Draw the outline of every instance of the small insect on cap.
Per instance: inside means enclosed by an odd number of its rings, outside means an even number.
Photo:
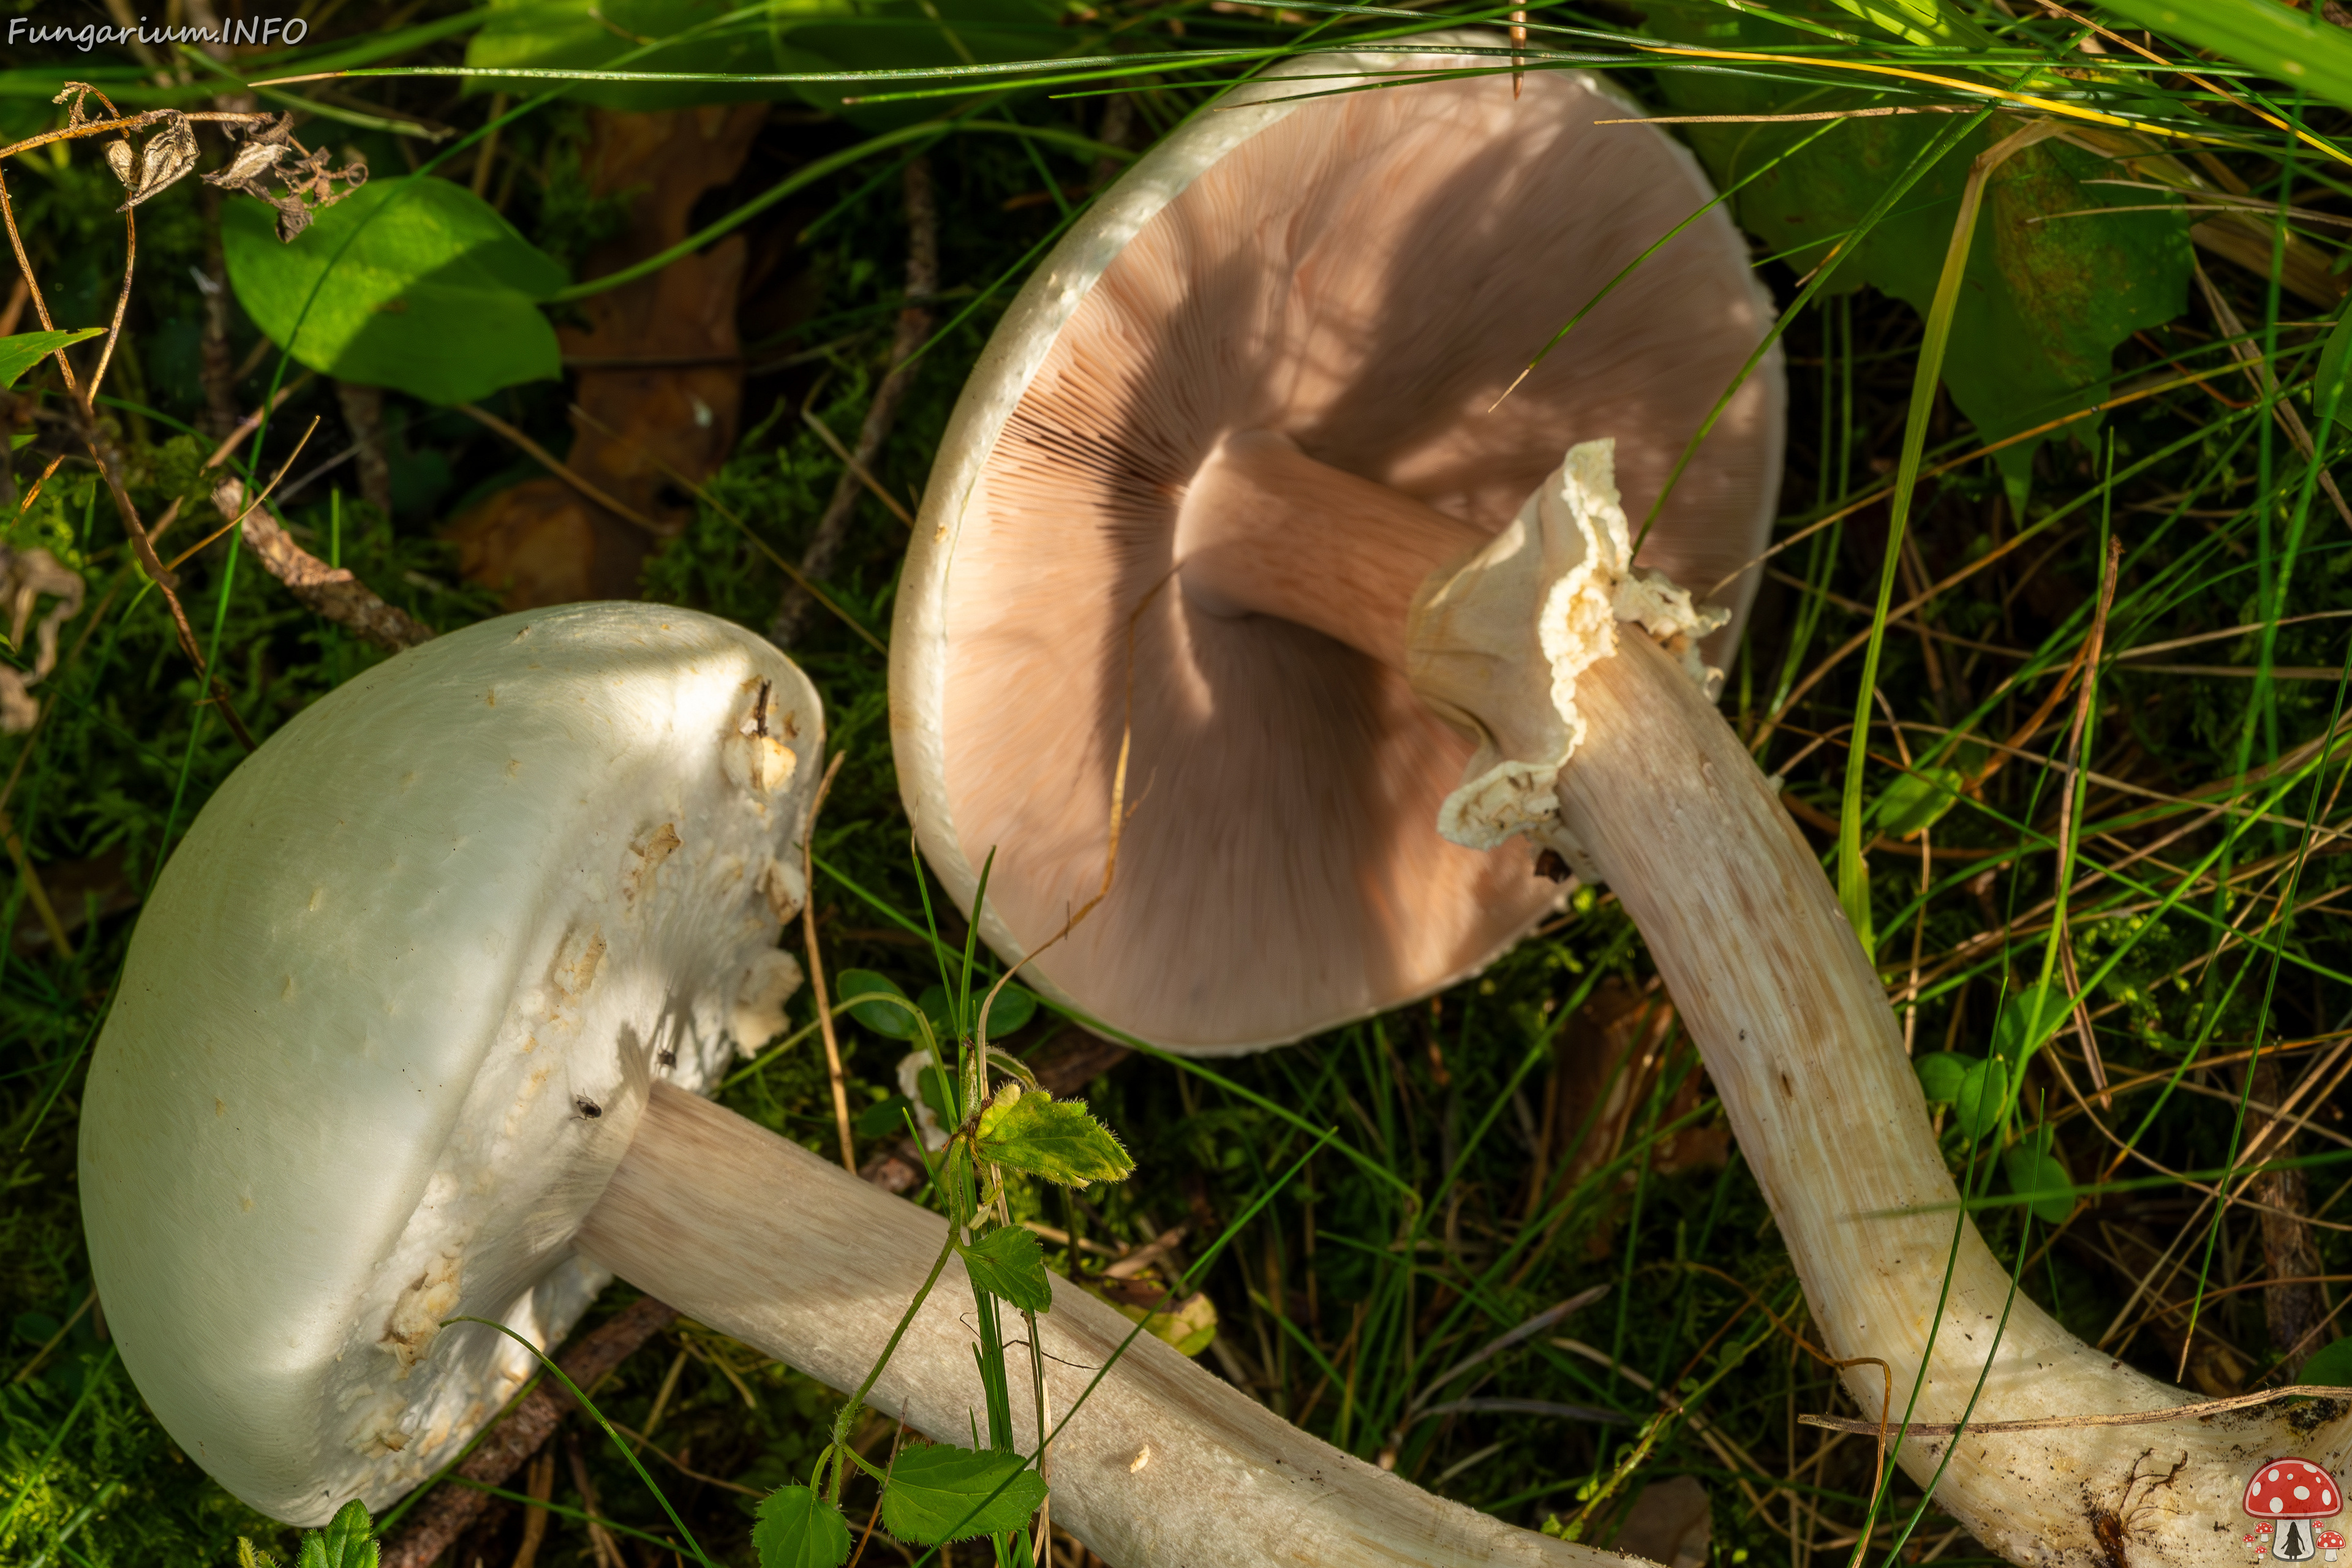
[[[1638,526],[1692,439],[1759,348],[1771,314],[1741,241],[1693,158],[1591,73],[1536,68],[1515,96],[1503,35],[1453,31],[1391,41],[1391,53],[1307,53],[1280,64],[1171,134],[1102,195],[1035,273],[995,333],[944,437],[902,581],[893,640],[891,717],[902,792],[927,858],[966,911],[993,849],[982,935],[1052,996],[1166,1047],[1212,1055],[1283,1042],[1418,996],[1482,967],[1558,901],[1523,844],[1489,856],[1444,842],[1434,826],[1472,752],[1391,668],[1326,634],[1271,615],[1219,613],[1182,572],[1187,497],[1230,437],[1244,432],[1491,536],[1577,442],[1615,437],[1619,481]],[[1640,562],[1737,608],[1747,605],[1779,486],[1782,395],[1778,356],[1768,354],[1723,410],[1651,532]],[[1121,761],[1126,808],[1111,894],[1066,942],[1045,945],[1100,888]],[[1590,304],[1572,333],[1514,389],[1529,358]],[[1320,579],[1344,575],[1330,554],[1304,568]]]
[[[166,865],[133,937],[118,998],[92,1060],[81,1126],[80,1191],[96,1280],[125,1365],[176,1443],[246,1502],[294,1524],[320,1524],[352,1496],[378,1508],[444,1464],[536,1367],[520,1345],[459,1315],[500,1321],[542,1346],[564,1333],[607,1278],[572,1254],[571,1238],[628,1145],[653,1079],[705,1090],[735,1050],[765,1043],[800,973],[776,938],[803,900],[802,843],[823,744],[820,699],[781,652],[731,623],[661,605],[610,603],[506,616],[439,637],[356,677],[296,717],[229,776]]]

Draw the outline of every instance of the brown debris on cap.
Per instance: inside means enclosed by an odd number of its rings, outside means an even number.
[[[949,430],[907,569],[894,644],[892,714],[904,793],[932,864],[968,910],[982,862],[996,851],[982,931],[1008,957],[1041,948],[1101,884],[1121,736],[1132,726],[1125,823],[1110,898],[1024,976],[1104,1022],[1174,1049],[1218,1054],[1281,1042],[1393,1005],[1475,972],[1559,900],[1524,843],[1483,855],[1442,841],[1433,824],[1469,752],[1390,669],[1315,631],[1268,617],[1207,615],[1172,580],[1177,515],[1189,479],[1228,432],[1283,433],[1313,458],[1491,531],[1503,525],[1574,441],[1612,436],[1626,509],[1639,524],[1685,447],[1771,320],[1741,238],[1717,207],[1630,274],[1499,407],[1492,406],[1546,340],[1639,254],[1713,199],[1694,159],[1650,126],[1593,124],[1635,112],[1589,74],[1533,71],[1516,103],[1507,76],[1458,78],[1298,101],[1338,73],[1495,67],[1494,58],[1306,56],[1236,106],[1198,118],[1139,163],[1049,258],[1001,327]],[[1782,395],[1777,354],[1740,391],[1673,495],[1639,560],[1704,593],[1759,552],[1778,487]],[[1488,45],[1500,37],[1454,33],[1408,42]],[[1753,574],[1716,596],[1744,609]]]

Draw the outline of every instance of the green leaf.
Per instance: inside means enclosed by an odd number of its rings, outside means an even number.
[[[1018,1454],[938,1446],[914,1448],[901,1453],[892,1468],[882,1503],[884,1524],[894,1536],[925,1544],[1015,1529],[1022,1525],[1045,1499],[1046,1483]]]
[[[2103,0],[2104,7],[2147,27],[2165,32],[2341,106],[2352,107],[2352,36],[2322,20],[2317,9],[2305,15],[2268,0]]]
[[[2352,429],[2352,387],[2346,386],[2347,358],[2352,358],[2352,310],[2339,315],[2325,343],[2314,379],[2312,396],[2316,413],[2330,415],[2335,423]]]
[[[956,1097],[950,1074],[945,1069],[928,1061],[919,1070],[917,1077],[918,1099],[929,1108],[943,1128],[951,1130],[961,1124],[961,1117],[955,1108]]]
[[[911,1102],[905,1095],[894,1095],[871,1106],[857,1115],[853,1123],[856,1134],[863,1138],[887,1137],[903,1132],[906,1114],[911,1110]]]
[[[1038,1237],[1024,1226],[1013,1225],[992,1230],[962,1250],[967,1269],[975,1286],[1005,1300],[1017,1309],[1038,1313],[1050,1310],[1051,1289]]]
[[[311,226],[291,245],[278,240],[272,211],[260,202],[235,201],[223,206],[222,230],[229,276],[239,300],[262,331],[309,368],[341,380],[395,389],[440,405],[474,401],[509,384],[560,376],[560,353],[553,329],[538,306],[566,281],[562,266],[531,245],[481,198],[447,179],[413,176],[372,182],[337,205],[319,209]]]
[[[1976,1064],[1966,1071],[1954,1100],[1955,1115],[1959,1127],[1972,1138],[1980,1139],[1999,1126],[2007,1110],[2010,1099],[2010,1079],[2006,1064],[1997,1057]]]
[[[1088,1113],[1083,1100],[1056,1101],[1042,1090],[1001,1097],[981,1112],[976,1154],[981,1160],[1078,1188],[1096,1181],[1121,1181],[1133,1170],[1133,1163],[1113,1134]]]
[[[2018,152],[1990,176],[1942,366],[1942,383],[1986,442],[2008,437],[2100,402],[2112,391],[2114,349],[2135,332],[2170,321],[2184,310],[2192,268],[2189,214],[2179,209],[2100,212],[2163,203],[2163,195],[2085,183],[2115,175],[2099,156],[2053,140]],[[1767,256],[1780,256],[1801,276],[1835,258],[1830,290],[1872,286],[1927,314],[1942,271],[1972,160],[2016,126],[2001,116],[1973,132],[1921,177],[1895,211],[1864,237],[1850,237],[1882,189],[1939,131],[1940,115],[1899,114],[1849,119],[1746,185],[1734,199],[1736,215]],[[1663,72],[1660,90],[1675,113],[1742,115],[1831,112],[1895,103],[1887,92],[1787,81],[1748,71]],[[1652,29],[1668,37],[1714,47],[1774,50],[1815,37],[1761,17],[1685,0],[1654,0],[1646,7]],[[1818,122],[1690,124],[1689,140],[1720,188],[1745,178],[1822,129]],[[2015,495],[2022,492],[2041,436],[1994,454]],[[1844,22],[1846,11],[1799,4],[1789,8],[1811,19]],[[2086,440],[2098,421],[2084,417],[2066,428]],[[1882,11],[1908,0],[1874,0]]]
[[[2049,1224],[2061,1223],[2072,1214],[2074,1205],[2071,1174],[2053,1154],[2022,1141],[2003,1152],[2003,1169],[2012,1191],[2021,1194],[2034,1194],[2025,1205],[2032,1215]]]
[[[2029,1058],[2055,1033],[2066,1016],[2071,1004],[2063,985],[2037,983],[2016,989],[2003,1000],[1994,1030],[1993,1053],[2010,1065],[2011,1079],[2020,1079]]]
[[[803,1485],[788,1485],[780,1488],[760,1502],[751,1538],[760,1568],[837,1568],[848,1559],[852,1546],[850,1531],[838,1508]]]
[[[1917,1058],[1914,1065],[1926,1099],[1931,1103],[1953,1103],[1958,1100],[1966,1075],[1971,1068],[1981,1065],[1980,1059],[1967,1054],[1953,1052],[1936,1052]]]
[[[377,1568],[379,1554],[369,1511],[356,1498],[343,1505],[322,1531],[307,1532],[301,1539],[299,1561],[299,1568]]]
[[[989,1006],[986,1017],[986,1033],[991,1039],[1002,1038],[1024,1027],[1033,1017],[1038,1006],[1038,1000],[1034,994],[1016,984],[1006,984]]]
[[[2352,1336],[2335,1340],[2318,1350],[2306,1362],[2294,1381],[2305,1384],[2352,1389]]]
[[[960,1039],[961,1033],[954,1025],[952,1001],[945,986],[935,984],[926,987],[917,1000],[917,1005],[932,1026],[935,1038],[943,1044]]]
[[[1907,839],[1933,826],[1957,804],[1966,776],[1955,768],[1933,766],[1909,772],[1895,779],[1879,798],[1875,808],[1879,828],[1884,834],[1900,839]]]
[[[989,1009],[987,1032],[992,1039],[1004,1037],[1026,1024],[1034,1015],[1038,1005],[1036,996],[1017,985],[1008,984]],[[953,1024],[951,997],[944,986],[933,984],[925,988],[918,999],[918,1005],[931,1023],[938,1039],[943,1042],[960,1039],[961,1033]],[[975,981],[974,1007],[979,1006],[985,999],[990,982]]]
[[[915,1039],[919,1035],[915,1008],[897,984],[878,973],[858,969],[842,970],[835,978],[835,999],[845,1004],[860,997],[890,997],[898,1000],[857,1002],[850,1007],[851,1016],[863,1026],[887,1037],[902,1040]]]
[[[91,328],[74,331],[37,331],[0,338],[0,389],[11,387],[23,374],[55,351],[101,334],[106,329]]]

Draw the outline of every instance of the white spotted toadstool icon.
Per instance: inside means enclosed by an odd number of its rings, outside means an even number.
[[[2319,1546],[2311,1521],[2330,1518],[2342,1511],[2342,1491],[2327,1470],[2307,1460],[2283,1458],[2263,1466],[2247,1482],[2242,1507],[2247,1515],[2271,1521],[2274,1528],[2270,1554],[2278,1562],[2305,1562],[2314,1557]],[[2327,1548],[2331,1561],[2342,1543],[2341,1535],[2327,1531],[2335,1544]]]
[[[2345,1538],[2340,1531],[2331,1529],[2318,1532],[2317,1544],[2327,1563],[2334,1563],[2346,1543]]]

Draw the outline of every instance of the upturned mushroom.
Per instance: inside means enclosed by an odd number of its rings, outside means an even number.
[[[1490,79],[1456,79],[1303,101],[1280,76],[1155,149],[1068,237],[1011,309],[950,425],[902,584],[893,650],[893,713],[903,793],[933,868],[968,910],[982,858],[995,851],[982,933],[1044,991],[1105,1025],[1174,1050],[1215,1055],[1285,1040],[1433,990],[1508,945],[1549,898],[1528,875],[1530,844],[1610,884],[1640,928],[1775,1215],[1821,1330],[1867,1419],[1914,1423],[1900,1462],[1984,1543],[2019,1563],[2201,1560],[2253,1462],[2289,1449],[2336,1465],[2352,1431],[2340,1406],[2200,1419],[2182,1394],[2078,1342],[2013,1286],[1961,1210],[1879,979],[1802,837],[1705,689],[1732,616],[1688,598],[1754,558],[1776,487],[1781,393],[1773,359],[1734,391],[1768,320],[1729,225],[1709,213],[1645,258],[1498,407],[1532,345],[1708,198],[1695,169],[1647,128],[1591,125],[1622,113],[1589,78],[1538,72],[1517,105]],[[1105,798],[1124,754],[1130,782],[1112,893],[1074,935],[1048,946],[1101,876],[1109,825],[1069,803]],[[1634,555],[1633,538],[1710,405],[1733,395]],[[1491,65],[1444,56],[1443,35],[1415,68]]]
[[[124,1363],[173,1440],[241,1499],[293,1524],[320,1524],[354,1495],[378,1510],[447,1462],[532,1370],[520,1345],[461,1316],[503,1323],[540,1346],[558,1338],[614,1274],[836,1387],[857,1387],[939,1256],[946,1222],[698,1098],[738,1047],[766,1040],[797,973],[775,938],[805,895],[799,861],[823,733],[817,694],[778,651],[733,625],[663,605],[595,604],[495,620],[439,637],[357,677],[291,721],[224,784],[164,869],[133,937],[118,999],[93,1056],[81,1122],[81,1198],[96,1280]],[[1040,1323],[1041,1375],[1059,1429],[1049,1452],[1055,1521],[1120,1567],[1614,1563],[1438,1499],[1307,1436],[1155,1340],[1115,1311],[1079,1290],[1061,1289]],[[965,1440],[983,1402],[972,1362],[973,1297],[960,1262],[943,1276],[872,1391],[872,1403],[939,1438]]]
[[[1770,307],[1696,161],[1590,74],[1535,71],[1517,100],[1501,75],[1323,96],[1353,77],[1501,68],[1505,59],[1445,51],[1505,42],[1467,32],[1407,40],[1398,54],[1302,56],[1173,132],[1098,199],[1010,307],[950,423],[904,575],[892,649],[893,739],[903,794],[932,866],[968,909],[989,849],[1000,850],[982,930],[1001,954],[1036,952],[1100,884],[1111,784],[1129,734],[1130,801],[1113,897],[1027,972],[1055,999],[1162,1044],[1216,1054],[1288,1041],[1420,995],[1482,968],[1559,901],[1524,838],[1486,855],[1429,830],[1476,747],[1414,697],[1405,674],[1403,606],[1428,570],[1507,524],[1577,431],[1618,431],[1618,469],[1636,496],[1652,499],[1769,325]],[[1733,607],[1746,604],[1779,485],[1782,391],[1777,355],[1734,395],[1651,533],[1642,562],[1690,583],[1734,577]],[[1663,239],[1498,407],[1492,406],[1547,337]]]

